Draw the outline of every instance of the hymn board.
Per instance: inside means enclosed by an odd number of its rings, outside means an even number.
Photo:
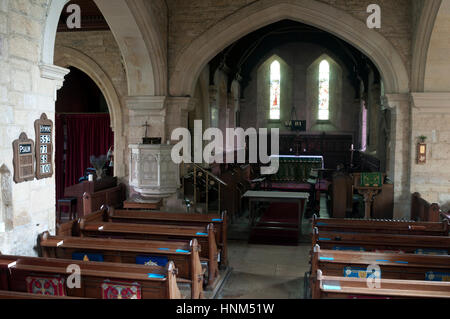
[[[47,118],[46,114],[43,113],[40,119],[35,121],[36,151],[36,177],[38,180],[50,177],[53,175],[53,145],[52,141],[53,131],[53,122]]]
[[[25,133],[21,133],[19,138],[13,142],[13,148],[14,156],[13,160],[14,170],[14,181],[17,183],[34,180],[35,175],[35,171],[34,167],[35,163],[35,151],[34,144],[33,140],[29,139]]]
[[[13,142],[13,152],[14,180],[16,183],[20,183],[33,180],[35,177],[39,180],[53,176],[53,144],[52,140],[53,132],[53,122],[47,118],[45,113],[41,115],[40,119],[35,121],[35,129],[36,143],[31,139],[28,138],[26,133],[21,133],[19,138]]]

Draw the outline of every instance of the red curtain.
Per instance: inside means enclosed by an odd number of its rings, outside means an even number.
[[[56,114],[55,125],[55,167],[56,189],[56,198],[57,200],[64,197],[64,151],[65,136],[64,131],[64,115]]]
[[[56,159],[59,164],[57,168],[57,198],[63,197],[64,188],[78,183],[79,178],[84,176],[86,168],[93,167],[90,163],[90,156],[106,155],[110,147],[114,145],[114,135],[110,126],[110,118],[109,114],[66,114],[62,115],[58,115],[56,121],[57,134],[56,143]],[[64,147],[64,135],[66,136],[66,147]],[[66,134],[63,134],[65,125],[66,129]],[[63,160],[65,164],[62,166]]]

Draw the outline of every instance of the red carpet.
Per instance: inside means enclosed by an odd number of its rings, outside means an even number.
[[[284,245],[291,245],[295,246],[298,245],[298,241],[299,231],[297,226],[298,224],[298,205],[290,203],[272,203],[260,219],[255,228],[251,231],[249,241],[250,244],[261,244]]]

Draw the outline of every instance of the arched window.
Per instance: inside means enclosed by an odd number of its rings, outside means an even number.
[[[330,94],[330,64],[325,59],[320,63],[319,70],[319,120],[329,120],[329,116]]]
[[[280,100],[281,94],[280,96],[281,86],[281,75],[280,64],[278,61],[274,61],[271,65],[270,70],[270,120],[280,120],[281,116],[280,105]]]

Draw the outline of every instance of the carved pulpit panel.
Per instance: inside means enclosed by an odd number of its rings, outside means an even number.
[[[40,119],[35,121],[36,151],[36,161],[37,165],[36,170],[36,177],[38,180],[48,178],[52,176],[54,170],[53,165],[53,122],[47,118],[46,113],[42,114]]]
[[[33,141],[27,137],[26,133],[21,133],[19,138],[13,142],[13,157],[14,175],[14,179],[15,183],[20,183],[34,180],[35,176],[35,145]]]

